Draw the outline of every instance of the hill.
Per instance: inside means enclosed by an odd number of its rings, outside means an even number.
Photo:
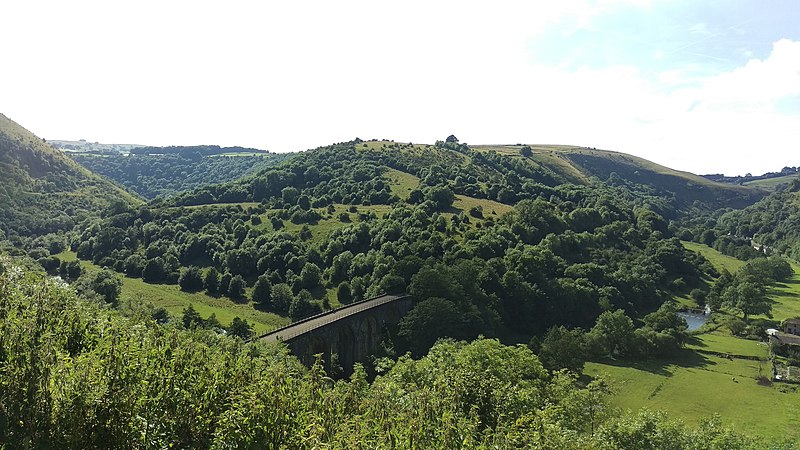
[[[429,145],[355,140],[311,150],[238,180],[152,201],[144,208],[121,211],[83,226],[72,246],[78,257],[152,283],[178,284],[190,278],[186,290],[201,290],[297,320],[322,309],[386,292],[409,291],[419,299],[420,311],[402,326],[396,348],[422,354],[440,337],[472,338],[478,335],[501,336],[511,342],[523,342],[555,325],[590,327],[603,310],[622,308],[635,318],[655,309],[675,291],[698,286],[704,268],[670,233],[666,217],[679,214],[674,196],[658,196],[648,190],[617,186],[589,179],[583,184],[568,183],[561,175],[533,160],[477,151],[465,146]],[[440,320],[450,324],[450,329],[430,332],[426,320]],[[257,286],[273,286],[271,296],[258,294]]]
[[[60,140],[49,139],[47,142],[54,148],[67,153],[83,153],[106,154],[113,154],[126,153],[135,148],[140,148],[145,146],[138,144],[106,144],[88,141],[84,139],[78,141]]]
[[[746,241],[747,246],[756,246],[770,252],[787,255],[796,260],[800,260],[800,180],[795,179],[783,190],[774,193],[754,204],[741,210],[729,212],[719,217],[716,227],[716,235],[723,237],[730,236],[739,238]]]
[[[772,191],[776,191],[786,187],[799,178],[800,178],[797,174],[792,174],[790,175],[786,175],[753,180],[745,182],[744,185],[752,187],[756,187]]]
[[[44,141],[0,113],[0,203],[0,229],[6,237],[43,235],[48,233],[71,230],[75,224],[115,202],[127,205],[134,205],[140,203],[138,199],[112,183],[92,173],[50,146]]]
[[[593,178],[617,184],[628,183],[649,187],[654,194],[662,196],[674,194],[677,204],[682,208],[687,208],[698,202],[711,209],[726,207],[739,208],[749,205],[765,196],[768,192],[758,186],[743,186],[727,183],[716,182],[697,175],[672,169],[632,155],[616,152],[591,148],[560,145],[507,145],[503,146],[475,146],[476,151],[493,152],[517,158],[528,158],[553,171],[571,182],[584,184]],[[523,148],[530,149],[524,152],[529,156],[522,156]]]
[[[717,182],[686,172],[677,171],[634,156],[621,153],[570,146],[469,146],[456,142],[439,142],[435,145],[398,143],[378,140],[359,141],[355,148],[360,152],[369,152],[372,158],[391,169],[417,177],[431,165],[445,171],[453,171],[451,187],[459,194],[511,204],[534,193],[541,193],[540,187],[552,187],[564,184],[590,185],[598,182],[619,186],[643,195],[669,202],[670,206],[663,211],[673,218],[693,207],[711,211],[721,208],[739,208],[752,204],[769,193],[764,189]],[[231,201],[259,201],[252,185],[237,183],[239,194],[233,194],[230,190],[224,195]],[[530,182],[526,187],[517,181],[523,178]],[[205,199],[199,203],[210,203],[208,193],[204,193]],[[532,150],[525,156],[521,155],[523,147]],[[197,204],[195,200],[186,199],[183,204]],[[218,190],[210,195],[217,196],[222,193]],[[246,194],[249,189],[256,196]]]
[[[291,155],[262,152],[254,152],[249,149],[227,148],[209,148],[204,146],[205,153],[216,151],[222,153],[204,154],[200,152],[198,147],[185,147],[183,151],[175,151],[174,147],[160,150],[134,149],[128,156],[118,153],[104,154],[70,153],[70,157],[92,171],[109,178],[147,199],[152,199],[158,196],[167,196],[208,185],[231,181],[277,163]]]

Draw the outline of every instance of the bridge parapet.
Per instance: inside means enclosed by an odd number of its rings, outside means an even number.
[[[352,371],[353,364],[357,362],[365,362],[368,357],[376,351],[381,339],[385,334],[389,326],[396,324],[411,309],[412,301],[411,296],[403,295],[384,295],[362,301],[304,319],[261,336],[257,339],[274,342],[285,342],[296,356],[305,364],[309,366],[314,363],[317,354],[322,354],[326,369],[330,370],[334,366],[340,366],[346,376]]]

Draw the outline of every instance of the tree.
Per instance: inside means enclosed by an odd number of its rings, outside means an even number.
[[[342,281],[339,285],[337,289],[337,298],[339,302],[344,305],[352,303],[353,298],[350,284],[346,281]]]
[[[520,154],[525,157],[531,157],[532,155],[532,151],[531,147],[527,145],[520,148]]]
[[[182,269],[178,281],[181,290],[190,292],[195,291],[200,291],[203,287],[203,279],[200,270],[195,266],[191,266]]]
[[[297,204],[302,210],[306,210],[307,211],[311,209],[311,201],[309,197],[307,195],[303,194],[298,197]]]
[[[220,277],[219,273],[217,269],[212,266],[206,273],[204,279],[204,287],[209,294],[216,294],[219,292],[220,284]]]
[[[78,260],[71,261],[61,261],[59,268],[59,272],[62,277],[72,280],[77,280],[82,274],[83,270]]]
[[[220,277],[219,292],[221,294],[227,294],[231,280],[233,277],[230,272],[226,272]]]
[[[379,291],[389,294],[398,294],[404,292],[406,286],[405,281],[402,277],[392,274],[387,274],[381,281],[379,285]]]
[[[398,336],[405,341],[414,355],[423,355],[440,338],[448,337],[459,339],[464,338],[462,318],[454,303],[442,298],[433,297],[416,304],[400,323]]]
[[[273,285],[271,294],[272,306],[275,311],[285,315],[289,313],[289,309],[294,299],[290,286],[284,283],[281,283]]]
[[[145,266],[147,261],[142,255],[138,254],[132,254],[125,259],[124,264],[124,270],[127,275],[131,277],[141,277]]]
[[[658,310],[645,316],[643,320],[646,326],[647,326],[658,332],[662,332],[668,330],[681,331],[685,332],[688,326],[684,318],[677,314],[677,310],[674,304],[670,302],[665,302]]]
[[[607,311],[601,314],[598,318],[595,325],[588,335],[590,339],[598,348],[603,353],[607,356],[616,357],[622,357],[630,355],[634,348],[634,332],[635,328],[631,319],[627,316],[623,310],[616,310],[615,312]]]
[[[231,278],[228,286],[227,293],[230,298],[237,300],[243,298],[245,293],[246,284],[244,280],[241,275],[236,275]]]
[[[281,195],[283,202],[287,204],[292,205],[296,204],[300,194],[296,188],[290,186],[282,189],[281,191]]]
[[[743,314],[743,320],[747,321],[749,316],[753,314],[766,314],[771,317],[772,304],[767,297],[765,287],[758,283],[751,281],[738,281],[726,289],[722,297],[723,303],[726,306],[739,311]]]
[[[581,373],[586,360],[587,355],[584,334],[581,329],[569,330],[562,326],[549,328],[542,342],[539,357],[543,365],[547,368],[551,370],[567,369],[577,374]]]
[[[260,307],[263,308],[269,308],[271,305],[271,295],[272,287],[267,276],[262,274],[258,278],[254,286],[252,294],[252,301]]]
[[[307,262],[301,271],[300,275],[301,281],[303,288],[310,290],[316,289],[320,286],[322,277],[322,273],[320,269],[315,263]]]
[[[117,304],[122,287],[122,281],[116,273],[108,269],[104,269],[96,273],[92,278],[90,282],[90,288],[98,294],[108,303],[115,305]]]
[[[191,303],[187,308],[183,309],[182,314],[182,322],[185,328],[189,329],[194,328],[199,325],[203,325],[203,320],[199,313],[194,309]]]
[[[313,302],[313,296],[306,290],[302,290],[292,302],[289,309],[289,316],[295,321],[320,313],[322,311],[319,305]]]
[[[160,257],[156,257],[147,261],[142,272],[142,277],[144,281],[151,283],[157,282],[162,280],[165,274],[164,260]]]
[[[235,336],[245,340],[250,338],[253,334],[253,330],[251,325],[247,321],[240,318],[241,317],[235,316],[227,330],[232,336]]]
[[[433,202],[435,208],[440,211],[445,210],[451,207],[455,199],[455,196],[452,190],[446,186],[438,185],[440,186],[434,186],[429,189],[427,193],[427,198]]]
[[[450,143],[458,143],[459,141],[457,137],[451,134],[446,138],[445,142]]]

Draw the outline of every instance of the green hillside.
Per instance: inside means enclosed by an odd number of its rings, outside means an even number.
[[[112,183],[92,173],[50,146],[45,142],[0,113],[0,193],[0,229],[7,237],[40,235],[53,232],[68,231],[86,217],[97,213],[115,201],[123,205],[134,205],[140,203],[138,199]]]
[[[171,153],[163,154],[133,153],[124,155],[117,152],[103,155],[91,154],[70,153],[70,157],[85,167],[96,173],[107,177],[147,199],[152,199],[158,196],[167,196],[208,185],[230,181],[275,164],[291,155],[287,154],[259,153],[241,153],[229,152],[211,155],[200,154],[193,146],[182,148],[170,148]]]
[[[772,194],[758,202],[744,209],[729,212],[719,217],[715,229],[717,236],[723,236],[730,235],[745,238],[752,238],[752,244],[765,246],[768,252],[786,255],[800,261],[800,180],[795,179],[786,189]]]
[[[422,354],[439,337],[472,338],[479,335],[500,336],[510,342],[526,342],[555,325],[591,327],[599,314],[608,309],[622,309],[635,318],[656,309],[677,290],[700,286],[704,268],[670,233],[666,217],[679,215],[679,205],[672,196],[587,179],[584,184],[572,184],[556,172],[532,160],[476,150],[456,142],[440,142],[434,145],[354,140],[311,150],[233,182],[206,186],[165,199],[155,199],[144,208],[121,211],[83,226],[72,245],[78,257],[150,283],[176,284],[189,270],[205,275],[213,271],[228,276],[217,293],[241,303],[297,320],[322,309],[387,292],[410,291],[420,300],[419,321],[408,321],[396,348]],[[279,299],[254,296],[255,284],[269,284],[282,293]],[[430,334],[427,316],[450,323],[451,329]],[[243,280],[246,290],[224,291],[234,276]]]
[[[572,182],[585,183],[593,177],[612,183],[630,183],[650,187],[659,195],[674,195],[682,207],[688,207],[698,201],[713,209],[724,207],[740,208],[753,203],[768,193],[757,186],[749,187],[714,182],[700,176],[685,172],[674,170],[635,156],[617,152],[583,147],[560,145],[508,145],[506,146],[474,146],[475,149],[488,152],[492,151],[513,157],[524,158],[521,154],[521,148],[528,147],[531,151],[529,158]]]
[[[751,187],[755,187],[772,191],[778,190],[782,187],[790,185],[794,181],[798,179],[798,175],[796,174],[789,175],[769,178],[767,178],[745,182],[744,185]]]

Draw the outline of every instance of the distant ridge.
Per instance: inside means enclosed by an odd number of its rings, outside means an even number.
[[[677,201],[684,206],[689,206],[697,200],[713,208],[722,207],[742,208],[755,202],[767,195],[768,191],[757,186],[743,186],[727,183],[721,183],[687,172],[672,169],[633,155],[612,151],[585,147],[562,145],[520,145],[477,145],[472,148],[482,151],[492,151],[502,154],[522,157],[523,148],[527,147],[530,151],[527,157],[537,162],[572,182],[582,184],[593,178],[614,183],[632,183],[649,186],[659,194],[671,193],[675,195]]]

